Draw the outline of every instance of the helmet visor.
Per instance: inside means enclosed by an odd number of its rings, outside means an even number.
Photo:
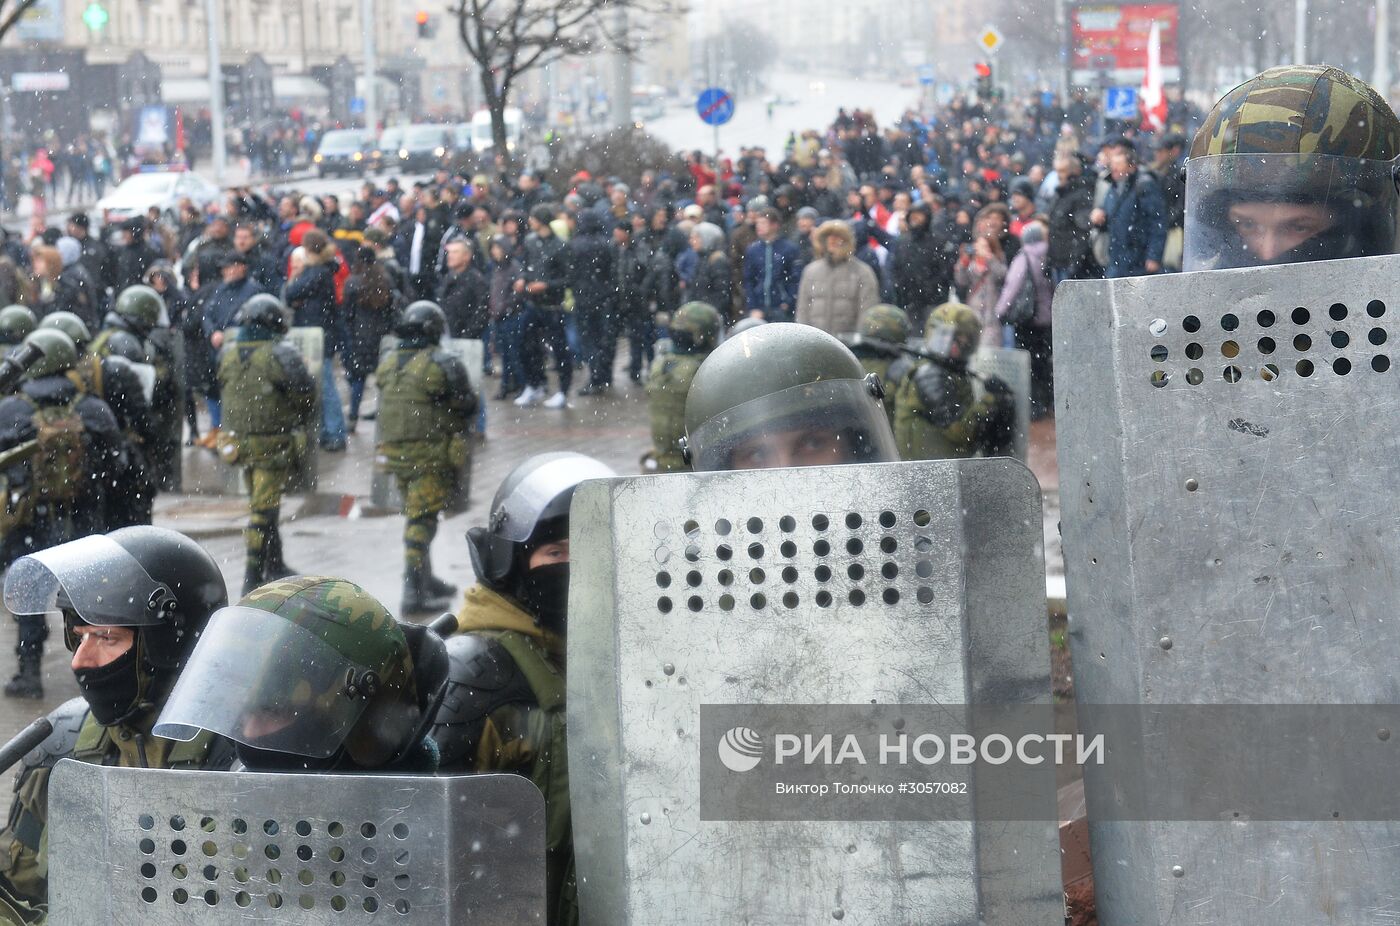
[[[894,438],[882,404],[865,380],[844,379],[805,384],[756,398],[712,418],[687,436],[695,471],[711,471],[898,461]]]
[[[1208,270],[1381,255],[1396,252],[1397,192],[1395,178],[1396,162],[1323,155],[1293,153],[1217,155],[1188,160],[1183,262],[1184,270]]]
[[[205,730],[257,749],[315,758],[329,758],[342,746],[366,708],[375,683],[368,668],[342,655],[318,636],[281,616],[258,608],[233,605],[215,612],[152,730],[157,736],[186,742]]]
[[[127,550],[106,535],[92,535],[19,558],[8,568],[4,585],[5,607],[13,614],[44,614],[68,606],[86,623],[98,625],[144,626],[161,624],[165,608],[174,606],[175,596],[166,585],[153,579]],[[66,600],[66,605],[57,601],[60,591]]]
[[[584,480],[615,477],[617,473],[603,463],[580,454],[568,453],[544,462],[533,470],[503,498],[493,516],[493,534],[511,543],[522,543],[528,540],[539,522],[567,514],[573,490]]]

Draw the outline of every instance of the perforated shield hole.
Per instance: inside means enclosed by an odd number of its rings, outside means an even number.
[[[1304,359],[1298,361],[1295,366],[1295,372],[1302,377],[1308,377],[1312,375],[1314,368],[1314,364],[1308,360]]]
[[[1152,385],[1159,388],[1164,387],[1170,381],[1170,375],[1167,371],[1161,370],[1157,370],[1152,372],[1150,379]]]
[[[243,835],[247,833],[248,827],[246,821],[240,818],[236,818],[232,821],[231,828],[235,835]]]
[[[657,572],[656,579],[657,587],[664,589],[669,587],[671,583],[671,577],[669,572]]]
[[[746,527],[748,533],[755,535],[761,534],[764,528],[763,521],[757,517],[752,517],[747,520]]]
[[[669,597],[663,596],[657,600],[657,609],[662,614],[669,614],[673,608],[673,602]]]
[[[269,836],[276,836],[280,831],[280,827],[276,821],[269,820],[264,823],[263,828],[264,833]]]
[[[312,826],[307,820],[296,821],[295,828],[297,835],[304,838],[309,836],[312,831]]]
[[[1350,342],[1350,336],[1344,331],[1338,330],[1332,332],[1329,338],[1331,343],[1334,348],[1341,349],[1346,348]]]
[[[1300,333],[1294,337],[1293,342],[1294,349],[1300,352],[1305,352],[1311,349],[1312,341],[1309,335]]]
[[[721,561],[728,561],[732,559],[733,555],[733,548],[727,543],[719,543],[716,548],[716,557]]]
[[[814,576],[818,582],[824,583],[830,580],[832,573],[831,568],[823,563],[814,568]]]
[[[410,834],[410,827],[405,823],[400,822],[394,825],[392,829],[392,834],[395,839],[402,840],[407,839]]]
[[[1291,314],[1291,319],[1295,325],[1306,325],[1310,320],[1311,316],[1307,308],[1303,307],[1296,307]]]
[[[816,594],[814,599],[817,605],[822,608],[828,608],[832,603],[833,599],[831,594],[825,590],[819,590]]]
[[[340,895],[333,895],[330,900],[330,906],[333,911],[338,912],[343,912],[347,907],[346,899]]]
[[[187,850],[187,844],[182,840],[176,839],[171,842],[171,852],[176,855],[184,855]]]
[[[1372,358],[1371,363],[1372,368],[1375,372],[1382,373],[1387,372],[1390,368],[1391,364],[1390,357],[1383,355],[1377,355]]]
[[[296,852],[298,858],[302,861],[310,861],[314,856],[314,851],[310,845],[299,845]]]
[[[1352,366],[1350,361],[1344,357],[1338,357],[1333,360],[1332,367],[1335,374],[1340,375],[1347,375],[1351,370]]]
[[[1276,343],[1273,338],[1265,336],[1260,338],[1257,345],[1260,353],[1267,355],[1272,354],[1276,348]]]
[[[894,527],[897,522],[897,517],[893,511],[882,511],[879,517],[880,526],[888,530]]]
[[[1329,307],[1329,317],[1334,321],[1342,321],[1346,319],[1348,315],[1348,309],[1346,305],[1341,303],[1335,303]]]
[[[864,591],[856,587],[849,592],[848,599],[853,606],[862,606],[865,602],[866,596]]]
[[[1148,328],[1151,334],[1156,337],[1162,337],[1166,332],[1168,328],[1167,322],[1161,318],[1151,319],[1148,325]]]
[[[698,587],[704,579],[701,572],[697,570],[688,571],[686,578],[687,585],[692,588]]]
[[[1221,318],[1220,324],[1222,329],[1227,332],[1236,330],[1239,326],[1239,319],[1234,313],[1226,313]]]
[[[1201,344],[1194,342],[1186,344],[1185,352],[1186,357],[1191,360],[1199,360],[1203,355],[1203,348]],[[1165,353],[1161,359],[1166,360]]]
[[[183,888],[177,888],[172,891],[172,900],[177,904],[184,904],[188,901],[189,897],[188,891]]]
[[[926,527],[931,523],[931,514],[925,509],[917,509],[913,515],[913,521],[916,526],[921,528]]]
[[[824,557],[830,554],[830,546],[829,542],[823,539],[818,539],[813,546],[813,551],[816,556]]]
[[[1258,312],[1256,316],[1256,320],[1259,326],[1265,328],[1272,327],[1276,321],[1275,313],[1266,309]]]
[[[779,524],[780,530],[785,533],[791,533],[796,530],[796,520],[791,516],[784,516],[780,517]]]
[[[148,886],[143,888],[140,895],[143,901],[149,904],[154,903],[159,897],[157,890],[153,887]]]
[[[1368,336],[1368,342],[1374,346],[1380,346],[1387,342],[1387,333],[1384,328],[1377,327],[1369,329]]]
[[[141,814],[138,819],[138,825],[142,830],[151,831],[154,827],[154,819],[152,815],[148,814]]]
[[[1227,340],[1221,344],[1221,355],[1228,359],[1232,359],[1238,356],[1240,352],[1239,344],[1235,341],[1231,340]]]
[[[930,604],[934,599],[933,589],[925,586],[922,586],[917,589],[916,597],[919,603],[924,604]]]
[[[815,530],[819,531],[826,531],[829,526],[829,520],[825,515],[819,514],[812,517],[812,525]]]
[[[186,825],[183,817],[177,815],[171,817],[169,823],[171,830],[177,832],[183,831]]]
[[[750,583],[756,585],[762,584],[766,579],[766,572],[761,568],[755,567],[749,571],[748,578]]]
[[[1231,365],[1224,368],[1223,373],[1224,380],[1228,383],[1236,383],[1240,381],[1242,375],[1239,367]]]
[[[1279,368],[1276,364],[1270,363],[1266,363],[1260,370],[1260,377],[1267,382],[1277,379],[1279,375]]]
[[[155,850],[155,845],[154,841],[148,838],[144,838],[138,843],[138,847],[141,853],[148,855],[153,854]]]
[[[732,527],[731,523],[726,519],[720,518],[715,523],[715,533],[720,536],[727,536],[731,531]]]
[[[401,915],[405,915],[410,912],[411,908],[410,902],[405,898],[397,898],[394,903],[394,907],[397,913]]]
[[[1203,372],[1198,368],[1192,368],[1188,370],[1186,377],[1188,383],[1193,386],[1200,385],[1204,378]]]
[[[1189,333],[1195,333],[1199,331],[1201,327],[1200,319],[1193,315],[1188,315],[1183,318],[1182,324],[1183,330]]]
[[[269,892],[267,895],[267,903],[270,908],[275,909],[280,909],[283,904],[283,900],[282,895],[278,892]]]

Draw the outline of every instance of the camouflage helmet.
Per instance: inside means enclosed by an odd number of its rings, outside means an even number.
[[[17,304],[7,306],[0,310],[0,344],[11,345],[19,343],[22,339],[37,327],[37,321],[33,312],[27,307]]]
[[[1269,69],[1231,90],[1212,108],[1194,139],[1188,159],[1184,264],[1186,270],[1210,269],[1332,259],[1393,253],[1396,249],[1397,194],[1395,168],[1400,151],[1400,121],[1383,98],[1366,83],[1334,67],[1292,65]]]
[[[412,339],[420,339],[435,342],[440,341],[446,332],[447,322],[443,309],[435,302],[428,300],[417,300],[404,309],[395,326],[395,334],[401,338]]]
[[[157,735],[188,741],[201,729],[234,739],[244,763],[253,768],[382,768],[399,760],[417,746],[427,720],[418,688],[414,657],[405,631],[380,602],[348,580],[302,575],[264,585],[243,598],[238,605],[216,612],[154,727]]]
[[[62,331],[72,339],[80,354],[84,352],[91,340],[91,334],[85,322],[76,314],[66,311],[58,311],[46,315],[39,323],[39,328],[50,328]],[[3,325],[3,312],[0,310],[0,325]]]
[[[965,365],[977,348],[982,334],[983,325],[976,311],[964,304],[957,302],[947,302],[935,308],[930,315],[925,328],[925,344],[929,351],[937,354],[954,363]]]
[[[714,307],[705,302],[691,301],[681,306],[670,321],[670,330],[677,353],[703,353],[713,350],[718,341],[722,325],[722,318]]]
[[[53,328],[38,328],[23,339],[22,344],[37,346],[43,355],[28,368],[27,377],[33,379],[59,374],[70,369],[77,363],[78,350],[70,337],[61,331]]]
[[[158,324],[164,303],[160,295],[151,287],[139,284],[127,287],[119,294],[114,305],[115,313],[143,331],[148,331]]]
[[[255,295],[246,300],[237,312],[236,319],[239,325],[260,327],[278,333],[286,333],[289,329],[289,311],[283,302],[275,296],[263,293]]]
[[[812,326],[793,324],[767,324],[727,338],[698,368],[687,397],[685,415],[687,450],[696,471],[852,462],[884,462],[898,459],[890,426],[880,399],[884,391],[877,377],[869,376],[851,350],[834,337]],[[787,451],[802,434],[811,452],[798,459]],[[777,449],[779,440],[788,446]]]
[[[866,311],[859,328],[859,334],[865,338],[872,338],[896,344],[902,344],[909,338],[909,323],[907,314],[902,310],[890,304],[879,304]]]

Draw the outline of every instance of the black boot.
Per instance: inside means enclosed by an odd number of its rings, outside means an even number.
[[[425,553],[424,562],[425,588],[430,595],[446,598],[450,601],[458,591],[457,587],[440,579],[433,574],[430,553]]]
[[[269,582],[300,574],[297,570],[287,564],[283,558],[283,547],[280,532],[280,524],[274,524],[269,534],[263,572],[263,582]]]
[[[402,616],[414,614],[440,613],[448,608],[450,602],[449,598],[436,596],[427,588],[426,571],[422,566],[415,568],[406,568],[403,585]]]
[[[15,698],[40,699],[44,696],[42,680],[41,653],[17,650],[18,656],[18,672],[4,687],[3,692],[6,697]]]

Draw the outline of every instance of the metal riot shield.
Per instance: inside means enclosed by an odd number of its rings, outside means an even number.
[[[979,376],[995,376],[1007,384],[1015,395],[1016,431],[1014,437],[1014,456],[1023,462],[1027,459],[1030,422],[1031,362],[1029,352],[1019,349],[978,347],[969,363],[969,370]],[[985,388],[980,380],[974,379],[974,391],[979,400],[985,393]]]
[[[1395,664],[1400,655],[1400,573],[1393,566],[1400,539],[1400,516],[1387,493],[1400,481],[1400,454],[1395,431],[1400,405],[1388,344],[1400,309],[1400,257],[1375,258],[1065,284],[1056,293],[1055,361],[1059,467],[1070,636],[1082,727],[1088,704],[1369,704],[1395,702]],[[1090,765],[1085,779],[1100,922],[1108,926],[1370,922],[1400,916],[1393,875],[1400,867],[1400,824],[1380,822],[1091,822],[1111,811],[1115,783]],[[1172,755],[1147,753],[1142,760],[1169,769]]]
[[[137,378],[141,386],[143,396],[148,404],[153,403],[156,383],[156,369],[151,363],[127,362]]]
[[[316,490],[319,442],[324,332],[320,327],[294,327],[284,337],[284,341],[297,348],[302,357],[315,388],[315,400],[311,423],[307,428],[307,451],[300,467],[293,474],[285,491],[292,493],[310,493]],[[245,470],[237,465],[225,467],[226,491],[230,494],[248,495],[252,489],[247,483]],[[235,343],[239,330],[236,326],[225,329],[225,344]]]
[[[149,333],[148,340],[153,350],[158,352],[170,375],[165,381],[154,384],[155,394],[152,411],[156,419],[156,443],[149,455],[158,488],[162,491],[180,491],[182,484],[182,438],[186,410],[185,406],[187,381],[186,377],[184,341],[180,331],[158,326]]]
[[[49,788],[50,923],[234,924],[252,921],[289,924],[362,923],[386,920],[408,925],[545,923],[544,802],[536,786],[514,775],[455,776],[327,775],[181,771],[104,767],[64,759],[55,768]]]
[[[466,366],[469,380],[481,403],[485,404],[481,383],[484,352],[483,342],[479,340],[446,338],[441,342],[442,349],[459,357]],[[377,508],[394,511],[402,510],[402,500],[396,479],[392,474],[376,465],[372,473],[371,494],[372,504]],[[454,515],[463,512],[468,508],[471,482],[472,464],[482,437],[474,424],[468,435],[472,451],[458,477],[456,488],[447,510]],[[381,359],[398,345],[398,337],[391,335],[381,337],[379,355]],[[380,417],[376,415],[375,442],[379,444]]]
[[[1028,469],[1004,458],[635,477],[584,482],[572,501],[568,711],[574,845],[583,922],[617,924],[668,922],[745,923],[969,924],[1045,926],[1063,918],[1052,772],[1046,766],[1046,822],[729,822],[701,819],[698,736],[702,705],[1049,703],[1050,691],[1039,490]]]

